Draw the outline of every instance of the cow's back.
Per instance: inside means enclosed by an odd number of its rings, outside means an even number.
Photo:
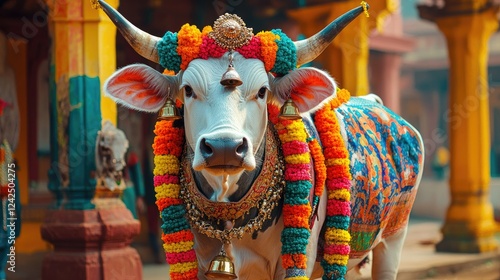
[[[348,102],[335,110],[340,121],[342,133],[350,155],[352,180],[351,203],[352,212],[350,230],[352,239],[351,246],[351,258],[357,258],[363,256],[371,249],[377,238],[384,238],[398,231],[407,225],[409,214],[416,195],[418,185],[423,167],[423,161],[422,140],[417,131],[406,121],[385,107],[377,103],[358,98],[353,98]]]

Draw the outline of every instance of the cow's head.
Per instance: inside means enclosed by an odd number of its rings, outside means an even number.
[[[181,60],[176,61],[175,45],[167,45],[176,34],[168,32],[163,38],[155,37],[140,30],[131,24],[116,11],[104,2],[100,1],[102,7],[116,25],[127,40],[139,54],[178,73],[172,76],[162,74],[147,66],[137,64],[120,69],[109,78],[105,85],[105,92],[119,103],[134,109],[149,112],[157,112],[168,98],[181,100],[184,105],[184,117],[186,140],[193,152],[192,168],[201,172],[214,191],[217,200],[223,200],[236,191],[238,178],[246,171],[252,171],[258,166],[260,158],[255,157],[264,138],[267,125],[267,103],[272,102],[282,105],[290,96],[295,102],[302,114],[320,107],[322,103],[334,96],[336,89],[335,81],[326,73],[314,68],[294,68],[315,59],[345,26],[364,10],[360,7],[349,12],[329,25],[317,34],[306,40],[293,42],[281,32],[279,35],[282,41],[286,40],[292,51],[287,54],[293,58],[284,62],[293,67],[281,67],[280,75],[270,74],[272,66],[259,54],[250,56],[247,51],[238,49],[241,45],[226,51],[220,45],[209,47],[210,54],[205,53],[189,58],[180,55]],[[221,83],[221,78],[228,69],[229,64],[235,67],[243,84],[237,86]],[[185,26],[179,32],[198,32],[198,43],[193,39],[182,47],[190,48],[190,44],[201,44],[201,31],[192,31],[193,26]],[[174,38],[178,52],[182,45],[181,39]],[[221,192],[221,184],[226,184],[225,191]],[[259,43],[264,46],[263,37]],[[260,36],[251,34],[249,38]]]

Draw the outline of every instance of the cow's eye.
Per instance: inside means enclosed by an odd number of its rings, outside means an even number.
[[[187,97],[189,98],[194,96],[194,94],[193,90],[190,86],[186,85],[184,88],[186,96]]]
[[[267,89],[266,87],[261,87],[258,92],[257,96],[258,98],[263,99],[265,96]]]

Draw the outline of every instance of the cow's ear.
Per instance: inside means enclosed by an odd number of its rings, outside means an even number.
[[[146,65],[140,64],[134,64],[118,70],[111,76],[107,80],[104,85],[104,90],[106,94],[116,102],[130,108],[142,111],[151,112],[157,112],[169,97],[174,99],[179,87],[178,76],[167,76],[160,73],[154,69]]]
[[[300,112],[314,111],[319,109],[323,103],[334,97],[336,93],[336,84],[332,77],[325,72],[315,68],[308,67],[304,68],[300,68],[290,72],[286,76],[274,78],[272,85],[273,99],[282,105],[290,96],[299,109]]]

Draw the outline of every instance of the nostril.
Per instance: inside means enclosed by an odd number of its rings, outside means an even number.
[[[243,138],[243,140],[241,144],[237,147],[236,152],[239,155],[244,156],[248,150],[248,143],[246,138]]]
[[[212,147],[209,142],[207,142],[205,138],[203,138],[200,143],[200,148],[201,152],[204,157],[208,157],[212,155],[213,154],[213,150]]]

